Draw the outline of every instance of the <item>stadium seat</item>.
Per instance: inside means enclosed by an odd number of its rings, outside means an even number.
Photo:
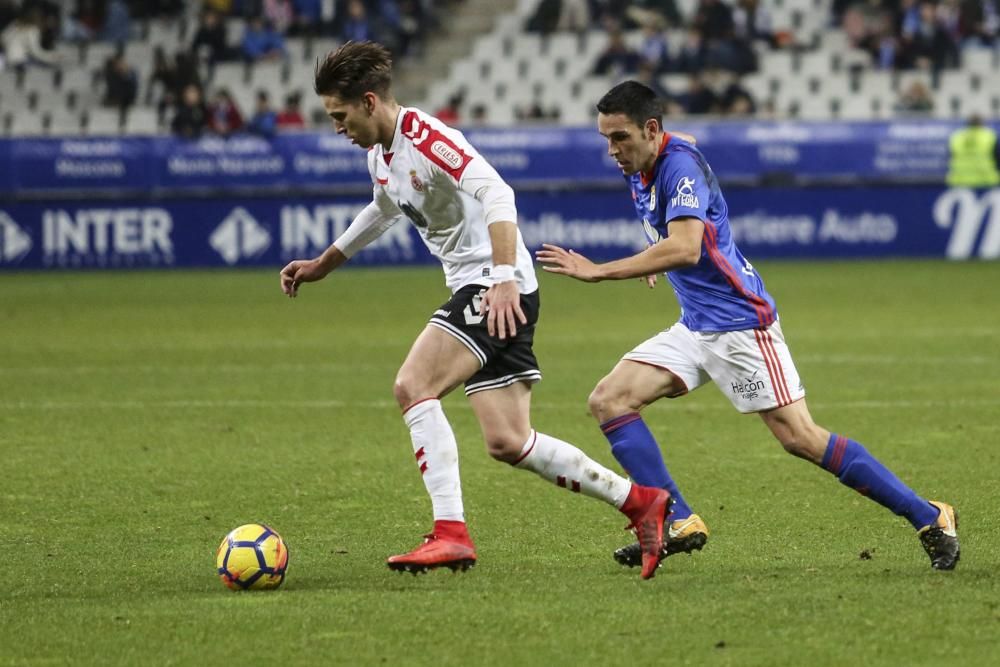
[[[156,134],[159,130],[157,119],[157,113],[155,109],[143,107],[137,107],[130,110],[126,120],[125,133],[131,135],[151,135]]]
[[[89,111],[85,130],[87,135],[92,136],[98,136],[117,135],[121,133],[120,120],[120,116],[118,111],[114,109],[94,108]]]

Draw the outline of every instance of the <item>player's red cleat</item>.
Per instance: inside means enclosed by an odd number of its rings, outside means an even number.
[[[632,522],[625,528],[634,530],[642,551],[642,579],[649,579],[654,576],[662,558],[664,535],[663,525],[671,500],[669,492],[663,489],[642,486],[633,483],[628,496],[621,510]]]
[[[447,567],[454,571],[464,571],[475,565],[476,559],[475,548],[469,536],[464,522],[456,521],[435,521],[434,532],[425,536],[425,542],[409,553],[388,557],[387,564],[390,569],[401,572],[410,572],[414,575],[441,567]]]

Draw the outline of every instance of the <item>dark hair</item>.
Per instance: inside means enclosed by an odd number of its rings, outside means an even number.
[[[645,126],[646,120],[655,119],[662,126],[663,103],[652,89],[645,85],[633,80],[629,80],[616,85],[604,95],[596,105],[597,110],[603,114],[612,114],[621,113],[625,115],[640,128]]]
[[[316,63],[314,90],[319,95],[333,95],[344,101],[358,101],[369,91],[384,99],[388,96],[391,83],[392,58],[390,52],[380,44],[367,41],[357,42],[349,41]]]

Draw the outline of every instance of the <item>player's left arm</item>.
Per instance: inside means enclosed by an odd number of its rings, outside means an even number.
[[[543,269],[549,272],[563,274],[585,282],[631,279],[693,266],[700,261],[705,223],[696,217],[679,217],[668,223],[668,236],[636,255],[605,263],[595,263],[576,251],[549,244],[543,244],[543,249],[536,252],[537,259],[543,263]]]

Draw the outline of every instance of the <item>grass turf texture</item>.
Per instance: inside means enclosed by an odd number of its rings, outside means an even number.
[[[447,298],[436,268],[374,271],[348,268],[291,301],[279,294],[277,271],[6,274],[0,277],[0,438],[4,475],[0,493],[0,541],[5,559],[0,598],[0,665],[268,663],[370,665],[663,664],[987,664],[1000,651],[1000,526],[996,511],[1000,349],[999,263],[764,263],[762,271],[777,302],[817,422],[860,440],[923,496],[955,503],[961,513],[962,561],[954,573],[933,572],[909,524],[839,484],[825,472],[783,453],[756,416],[739,416],[714,386],[649,408],[646,415],[683,490],[713,532],[703,553],[671,558],[651,583],[611,561],[611,550],[628,540],[624,518],[602,504],[489,460],[461,392],[444,401],[460,443],[466,509],[481,562],[464,576],[442,571],[419,577],[390,573],[383,558],[415,546],[430,524],[430,509],[391,390],[395,371],[430,312]],[[569,440],[606,465],[618,468],[585,406],[588,391],[624,351],[676,319],[676,303],[665,283],[652,292],[634,282],[591,285],[542,275],[542,320],[536,347],[546,377],[534,393],[533,421],[539,429]],[[277,593],[232,593],[214,574],[214,549],[229,529],[250,521],[265,521],[282,533],[291,551],[288,579]]]

